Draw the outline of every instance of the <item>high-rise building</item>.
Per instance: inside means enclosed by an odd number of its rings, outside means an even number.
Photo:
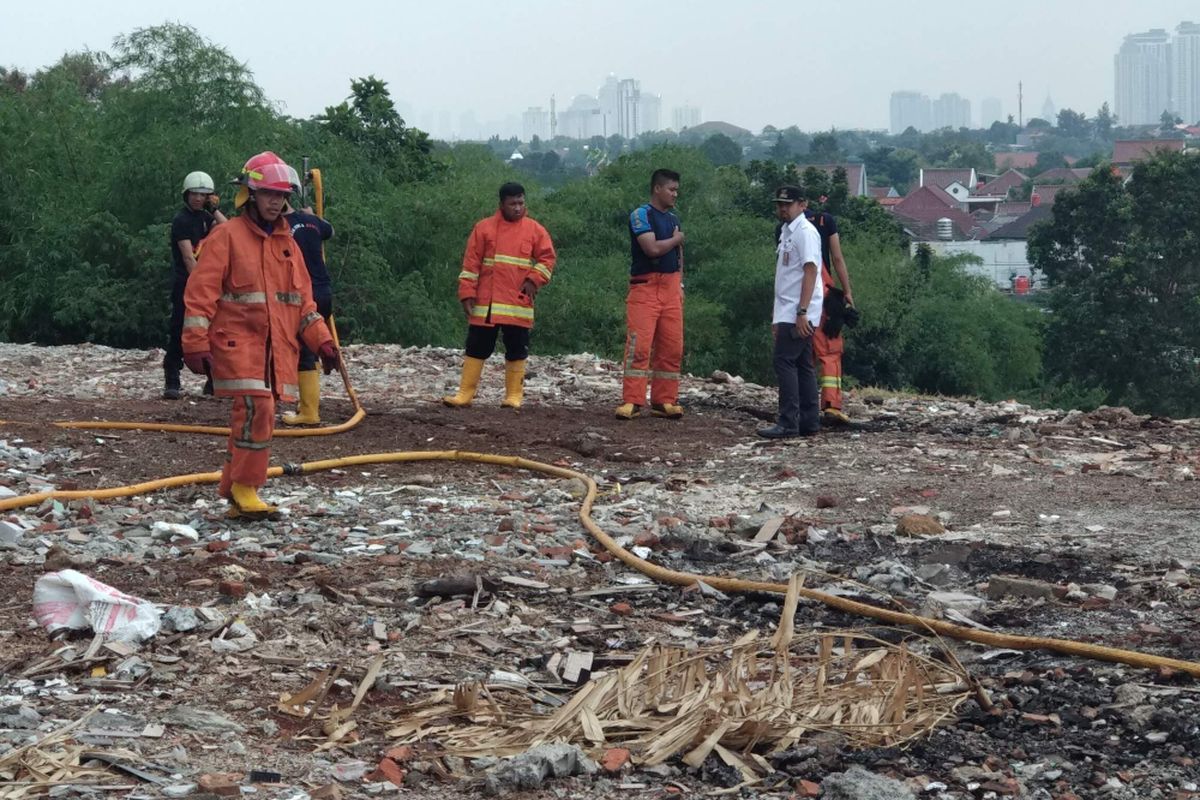
[[[694,127],[700,124],[702,120],[700,107],[694,106],[687,104],[673,108],[673,129],[678,132],[686,128]]]
[[[641,105],[639,115],[641,126],[639,133],[651,132],[660,130],[664,127],[661,120],[661,96],[650,92],[641,92]]]
[[[522,141],[531,141],[533,136],[543,139],[549,138],[550,132],[550,113],[541,107],[530,107],[522,114]]]
[[[944,93],[930,104],[931,125],[932,129],[970,127],[971,123],[970,102],[956,93]]]
[[[597,93],[600,109],[602,135],[606,137],[618,133],[618,110],[620,102],[620,82],[614,74],[610,74]]]
[[[1127,36],[1114,58],[1115,76],[1115,112],[1119,124],[1126,125],[1156,124],[1164,111],[1171,108],[1171,39],[1164,29],[1154,29],[1146,32]]]
[[[600,103],[597,98],[590,95],[580,94],[575,97],[567,110],[558,114],[558,133],[563,136],[584,140],[604,135],[604,121]]]
[[[920,132],[931,130],[931,103],[929,98],[921,93],[909,91],[892,92],[890,103],[890,130],[892,134],[899,134],[911,127]]]
[[[1172,83],[1174,99],[1174,109],[1184,122],[1189,125],[1200,124],[1200,24],[1189,22],[1182,22],[1176,30],[1176,35],[1172,43]]]
[[[980,119],[981,127],[985,129],[989,128],[997,121],[1004,122],[1002,105],[1000,99],[993,97],[983,98],[981,105],[981,117]]]
[[[642,130],[640,113],[641,109],[641,101],[640,82],[634,79],[621,79],[618,86],[617,125],[616,132],[626,139],[635,138]]]

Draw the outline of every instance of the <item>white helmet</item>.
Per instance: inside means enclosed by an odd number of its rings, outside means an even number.
[[[213,180],[207,173],[200,171],[195,171],[188,174],[183,181],[183,193],[194,192],[204,194],[211,194],[215,193],[215,188]]]

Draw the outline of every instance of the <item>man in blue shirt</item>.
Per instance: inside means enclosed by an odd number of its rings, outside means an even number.
[[[625,350],[622,404],[616,409],[616,418],[628,420],[638,416],[645,402],[648,381],[652,416],[680,419],[684,411],[677,401],[683,346],[682,274],[684,234],[673,211],[678,195],[680,174],[666,169],[658,169],[651,175],[650,202],[635,209],[630,216],[631,267],[629,292],[627,298],[627,340]]]

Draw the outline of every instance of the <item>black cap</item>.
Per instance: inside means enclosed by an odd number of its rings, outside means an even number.
[[[800,187],[793,185],[785,185],[780,187],[776,190],[774,199],[776,203],[788,203],[802,201],[807,199]]]

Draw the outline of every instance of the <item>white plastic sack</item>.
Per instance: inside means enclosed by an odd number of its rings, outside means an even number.
[[[67,569],[43,575],[35,584],[33,598],[34,617],[41,626],[51,633],[66,628],[77,630],[89,629],[117,640],[140,642],[153,636],[159,631],[161,611],[150,602],[124,593],[75,570]]]

